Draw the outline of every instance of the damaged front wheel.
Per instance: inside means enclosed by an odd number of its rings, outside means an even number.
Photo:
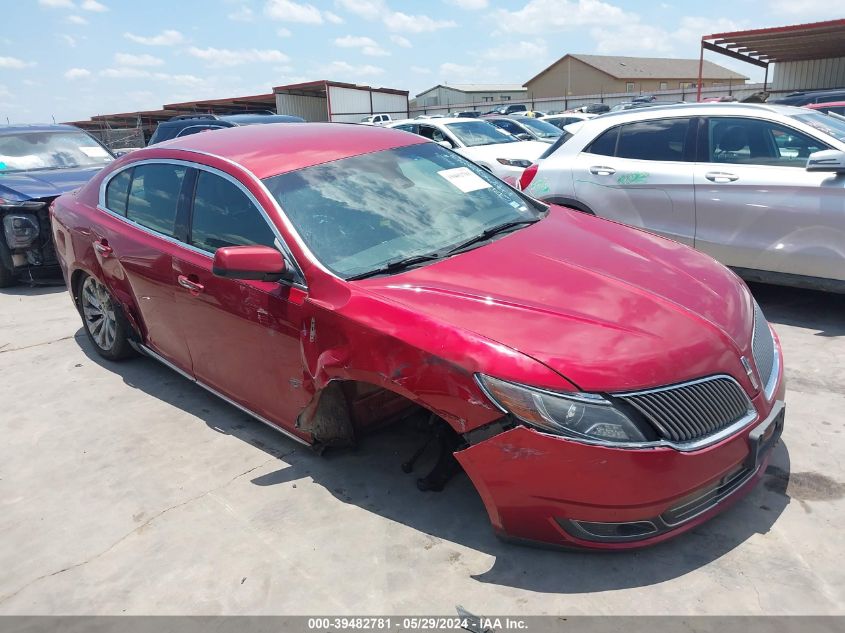
[[[108,360],[118,360],[126,357],[132,353],[127,336],[127,327],[119,308],[114,301],[105,286],[92,276],[87,276],[79,285],[77,301],[83,320],[88,338],[100,355]]]

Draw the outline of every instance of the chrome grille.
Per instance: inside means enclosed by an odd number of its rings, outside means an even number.
[[[622,400],[629,403],[642,413],[662,438],[674,442],[688,442],[711,435],[739,421],[754,411],[752,404],[738,383],[726,376],[715,376],[700,380],[654,390],[616,395]]]
[[[761,382],[761,387],[765,387],[769,383],[774,367],[774,360],[775,356],[774,341],[767,321],[759,305],[755,301],[754,306],[754,326],[752,342],[752,352],[754,360]]]

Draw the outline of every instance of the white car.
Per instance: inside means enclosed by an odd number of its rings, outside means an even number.
[[[608,114],[566,127],[564,135],[521,177],[519,186],[534,198],[650,230],[701,250],[734,269],[747,279],[845,292],[845,121],[803,108],[778,105],[729,103],[705,103],[643,108]]]
[[[565,113],[544,116],[539,119],[549,123],[561,129],[568,125],[579,122],[588,120],[596,117],[599,115],[580,112],[567,112]]]
[[[383,125],[390,122],[392,120],[390,114],[375,114],[362,119],[361,123],[368,125]]]
[[[395,128],[423,136],[450,148],[509,183],[514,185],[525,168],[531,165],[550,146],[546,143],[531,141],[522,141],[482,119],[454,118],[440,118],[436,119],[398,121],[387,124],[387,127]]]

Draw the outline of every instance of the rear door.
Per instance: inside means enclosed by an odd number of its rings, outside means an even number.
[[[697,118],[676,117],[628,123],[611,128],[600,135],[573,160],[574,187],[577,198],[600,216],[649,230],[690,245],[694,242],[695,216],[693,181],[693,162],[695,151]]]
[[[845,233],[845,180],[832,173],[807,172],[805,168],[809,153],[830,148],[823,141],[788,126],[768,120],[746,117],[710,117],[704,127],[702,144],[705,150],[695,168],[696,225],[695,246],[723,263],[734,267],[835,279],[845,279],[843,244]]]
[[[231,175],[209,168],[199,168],[191,205],[192,211],[186,245],[172,261],[178,285],[177,303],[196,378],[237,403],[273,422],[291,430],[298,414],[311,398],[304,388],[300,330],[307,330],[302,310],[305,294],[302,284],[233,280],[215,276],[212,271],[213,253],[222,246],[262,245],[279,248],[281,239],[251,193]]]
[[[133,312],[131,316],[144,331],[147,345],[161,356],[187,373],[191,372],[191,360],[176,305],[176,283],[172,266],[173,255],[181,250],[180,241],[186,230],[184,216],[186,210],[184,192],[191,182],[192,170],[185,164],[174,161],[144,161],[118,172],[107,181],[98,221],[91,226],[94,249],[106,282],[119,302]]]

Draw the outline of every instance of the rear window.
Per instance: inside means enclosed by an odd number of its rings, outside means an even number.
[[[663,161],[684,161],[685,142],[689,125],[689,119],[665,119],[661,120],[645,121],[622,125],[616,149],[616,157],[642,160]]]

